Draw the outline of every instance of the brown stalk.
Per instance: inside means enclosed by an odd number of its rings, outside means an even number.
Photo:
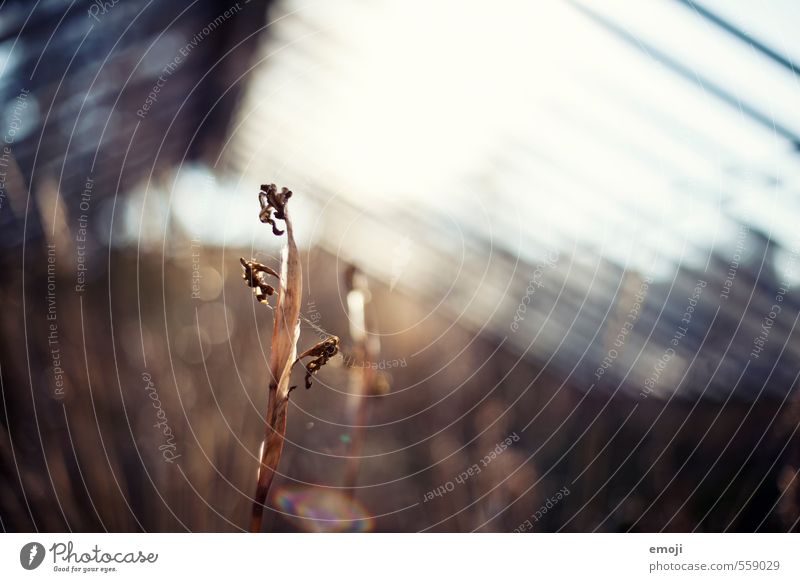
[[[377,361],[379,353],[379,339],[375,336],[370,336],[367,329],[366,305],[369,299],[369,292],[366,277],[352,264],[345,272],[345,284],[348,291],[347,301],[354,362],[350,361],[350,384],[351,404],[354,421],[353,436],[344,475],[344,492],[354,499],[364,441],[364,429],[369,417],[369,400],[368,396],[382,394],[388,391],[388,381],[368,364]],[[360,361],[362,365],[354,365]]]
[[[306,388],[310,387],[311,376],[338,351],[338,339],[335,335],[297,356],[297,344],[300,332],[300,312],[302,297],[302,275],[299,254],[295,241],[287,203],[293,192],[285,188],[279,193],[275,184],[261,186],[259,197],[261,208],[259,216],[262,223],[269,224],[277,237],[284,234],[273,221],[279,219],[285,222],[286,246],[282,249],[280,275],[269,267],[253,260],[240,259],[244,271],[243,277],[248,286],[252,287],[258,301],[268,305],[268,297],[275,293],[275,289],[266,282],[268,276],[277,277],[279,283],[274,311],[272,345],[269,360],[270,379],[268,393],[265,435],[261,451],[256,492],[253,504],[250,531],[260,532],[266,499],[279,463],[285,439],[289,394],[295,387],[289,385],[292,368],[302,357],[315,357],[306,367]]]
[[[284,188],[279,195],[274,185],[263,186],[259,198],[261,205],[260,221],[271,225],[275,234],[279,236],[284,233],[276,228],[272,215],[273,210],[277,218],[284,220],[286,227],[286,246],[282,249],[280,277],[274,313],[272,344],[269,360],[270,377],[266,418],[265,437],[262,445],[256,492],[252,509],[251,532],[257,532],[261,530],[263,512],[268,492],[279,463],[285,437],[291,368],[296,356],[296,345],[299,338],[299,322],[302,288],[302,275],[298,251],[294,238],[291,220],[286,206],[292,192]],[[275,274],[272,270],[256,263],[257,272],[248,271],[246,262],[242,260],[245,270],[244,276],[249,285],[255,288],[258,300],[265,302],[267,295],[272,295],[272,289],[255,273]]]

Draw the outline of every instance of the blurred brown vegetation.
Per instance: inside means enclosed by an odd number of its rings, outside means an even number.
[[[386,360],[406,358],[408,366],[389,369],[391,393],[371,398],[355,496],[373,517],[376,531],[511,531],[527,519],[557,490],[568,485],[571,495],[534,524],[534,531],[783,530],[797,526],[797,489],[792,478],[798,465],[797,406],[763,398],[756,403],[646,400],[632,412],[636,399],[607,391],[581,391],[488,338],[476,336],[437,313],[423,321],[429,306],[372,281],[371,317],[383,329],[413,328],[411,332],[382,336],[381,353]],[[43,248],[28,249],[24,282],[21,269],[5,268],[0,298],[4,307],[0,351],[3,397],[1,517],[6,531],[232,531],[246,526],[263,428],[271,315],[241,282],[236,250],[202,249],[202,299],[191,299],[192,253],[188,247],[166,259],[156,253],[109,252],[107,273],[98,259],[84,295],[74,293],[74,271],[60,268],[56,280],[58,339],[66,381],[63,398],[55,398],[46,313],[46,256]],[[284,484],[299,483],[321,488],[342,488],[348,453],[347,369],[340,363],[323,369],[311,390],[302,389],[302,372],[296,372],[299,389],[292,393],[287,445],[272,495]],[[319,326],[342,337],[345,354],[348,348],[347,321],[336,258],[314,249],[306,256],[306,306],[312,301]],[[521,438],[480,472],[441,497],[425,502],[425,495],[474,465],[512,432]],[[150,373],[175,438],[179,460],[166,463],[158,447],[164,442],[141,374]],[[309,528],[304,521],[267,511],[265,527],[278,532]],[[304,324],[300,347],[317,342],[316,330]]]

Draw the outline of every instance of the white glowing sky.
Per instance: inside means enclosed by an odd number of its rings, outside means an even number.
[[[174,201],[192,202],[196,210],[183,215],[190,228],[200,228],[217,243],[271,244],[252,217],[254,186],[268,180],[311,189],[319,204],[294,212],[313,226],[333,215],[339,201],[376,217],[434,215],[460,233],[470,232],[533,262],[543,245],[588,245],[618,264],[667,277],[679,264],[701,269],[712,249],[725,249],[736,238],[736,219],[748,221],[790,247],[795,242],[800,182],[797,157],[787,141],[711,95],[698,83],[684,80],[645,53],[621,42],[565,2],[510,2],[492,10],[484,3],[452,0],[411,11],[406,2],[285,2],[272,15],[271,35],[254,70],[225,157],[229,170],[207,196],[225,197],[225,205],[197,202],[205,168],[185,168],[169,189]],[[593,10],[794,131],[800,132],[800,85],[785,70],[672,1],[589,3]],[[381,251],[366,244],[360,252]]]

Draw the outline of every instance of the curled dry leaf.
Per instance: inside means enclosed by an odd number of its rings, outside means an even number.
[[[243,278],[249,287],[253,288],[257,299],[261,303],[268,304],[267,297],[273,295],[275,290],[274,287],[266,282],[266,276],[269,275],[279,279],[280,275],[275,271],[269,267],[253,260],[247,261],[243,258],[239,258],[243,268]]]
[[[279,194],[277,187],[273,184],[268,185],[261,185],[261,191],[259,194],[259,200],[261,207],[261,211],[259,215],[261,222],[271,225],[273,232],[277,237],[281,235],[285,232],[278,229],[274,221],[272,214],[274,212],[274,218],[287,221],[285,212],[286,204],[293,192],[284,187]]]
[[[321,341],[311,348],[302,353],[298,356],[296,361],[300,361],[302,358],[309,357],[315,358],[305,366],[306,371],[305,382],[306,389],[311,388],[311,377],[334,356],[339,352],[339,338],[336,336],[331,336]]]

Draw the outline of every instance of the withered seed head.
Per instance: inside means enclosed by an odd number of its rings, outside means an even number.
[[[261,185],[261,191],[259,194],[259,200],[261,207],[259,218],[261,222],[272,226],[273,233],[277,236],[284,234],[284,231],[278,229],[274,221],[272,213],[274,211],[274,218],[286,221],[285,208],[286,203],[292,195],[292,191],[284,186],[279,194],[276,184],[269,184],[267,185]]]
[[[269,267],[253,260],[247,261],[243,258],[239,258],[243,268],[243,278],[248,286],[254,289],[255,296],[259,302],[267,304],[267,297],[273,295],[275,291],[274,287],[266,282],[266,276],[269,275],[279,279],[278,273]]]
[[[304,357],[313,357],[314,359],[305,365],[306,371],[305,381],[306,389],[311,388],[311,376],[315,373],[323,366],[334,356],[339,352],[339,338],[336,336],[330,336],[304,352],[298,356],[298,360]]]

